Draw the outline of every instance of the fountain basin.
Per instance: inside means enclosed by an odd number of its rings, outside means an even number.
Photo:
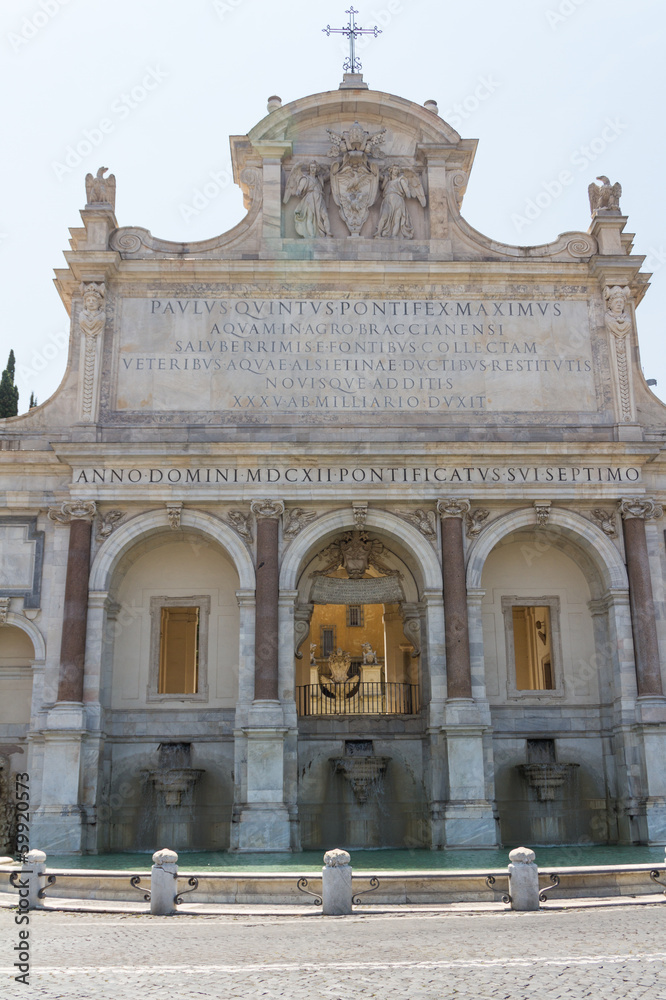
[[[165,770],[160,770],[148,772],[148,778],[154,785],[157,792],[162,795],[167,806],[177,807],[181,805],[181,798],[191,792],[198,781],[205,772],[201,769],[185,768],[176,768]]]
[[[518,765],[518,769],[525,778],[531,787],[535,789],[538,801],[553,801],[556,796],[556,792],[565,782],[570,773],[580,765],[572,763],[543,762]]]
[[[390,757],[369,755],[347,755],[341,757],[329,758],[335,773],[341,773],[350,784],[357,802],[361,804],[366,802],[374,785],[378,783],[385,773]]]

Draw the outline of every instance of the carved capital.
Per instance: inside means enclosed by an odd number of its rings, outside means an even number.
[[[7,624],[7,619],[9,611],[10,603],[10,597],[4,597],[0,599],[0,626],[3,626]]]
[[[484,523],[490,515],[490,511],[481,507],[467,513],[466,518],[466,533],[469,538],[473,538],[480,534]]]
[[[255,500],[251,501],[250,506],[251,511],[258,520],[265,519],[278,519],[284,514],[285,506],[283,502],[269,499],[264,499],[260,500]]]
[[[181,515],[183,506],[183,502],[166,502],[165,504],[167,516],[170,528],[173,530],[178,530],[181,526]]]
[[[663,508],[662,504],[649,498],[633,498],[629,499],[624,499],[619,501],[619,510],[624,520],[635,519],[647,520],[660,518],[663,514]]]
[[[108,621],[115,621],[122,609],[122,604],[108,596],[105,603],[105,608]]]
[[[539,526],[544,526],[547,524],[549,517],[551,505],[551,501],[535,501],[533,505],[535,512],[537,524]]]
[[[81,499],[77,499],[73,501],[66,501],[61,504],[60,508],[54,507],[48,509],[48,517],[53,521],[60,524],[68,524],[74,520],[85,520],[92,521],[96,513],[96,503],[93,501],[85,501]]]
[[[448,518],[464,518],[470,510],[471,506],[471,502],[467,499],[448,498],[437,502],[437,510],[441,519],[444,520]]]

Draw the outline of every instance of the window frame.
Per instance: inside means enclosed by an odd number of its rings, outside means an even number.
[[[531,597],[512,595],[501,597],[501,606],[503,615],[506,653],[507,697],[516,700],[549,698],[558,699],[564,697],[564,686],[560,614],[560,597],[552,595]],[[513,608],[518,607],[533,607],[536,606],[548,607],[550,622],[551,670],[554,687],[550,689],[517,689],[514,633],[513,626]]]
[[[150,614],[151,622],[149,675],[146,698],[148,702],[154,703],[191,701],[204,702],[208,700],[208,640],[211,599],[209,595],[198,595],[186,597],[175,597],[164,595],[150,598]],[[198,658],[198,689],[196,693],[159,693],[162,609],[171,607],[199,607]]]
[[[347,628],[364,628],[365,623],[364,606],[365,605],[357,604],[346,606],[346,624]],[[359,619],[358,623],[353,623],[351,620],[351,608],[357,609]]]

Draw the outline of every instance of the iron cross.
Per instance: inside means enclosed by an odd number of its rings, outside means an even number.
[[[362,65],[355,53],[355,42],[358,37],[365,34],[376,36],[382,31],[376,25],[371,29],[364,29],[356,25],[354,15],[359,12],[352,7],[345,12],[349,14],[349,21],[348,25],[340,29],[332,29],[329,24],[323,30],[329,37],[331,33],[340,33],[349,38],[350,54],[343,64],[343,71],[351,73],[360,73],[362,69]]]

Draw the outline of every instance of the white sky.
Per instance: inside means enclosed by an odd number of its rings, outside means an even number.
[[[141,225],[160,238],[190,241],[209,238],[234,226],[244,215],[240,193],[228,180],[229,134],[244,134],[266,114],[266,98],[277,93],[285,103],[311,93],[336,89],[341,79],[344,41],[321,30],[346,24],[345,4],[313,0],[22,0],[2,0],[0,11],[0,86],[4,99],[4,154],[0,167],[0,254],[3,320],[0,329],[0,369],[11,347],[15,348],[21,413],[33,389],[42,403],[58,386],[65,368],[68,318],[51,281],[85,201],[84,175],[105,163],[117,177],[116,212],[120,225]],[[360,49],[364,75],[370,86],[419,102],[437,98],[441,114],[465,136],[481,140],[462,212],[475,229],[504,242],[534,245],[589,226],[587,184],[602,172],[623,185],[622,208],[636,237],[635,252],[649,256],[644,267],[655,274],[638,316],[644,373],[659,380],[657,391],[666,400],[666,359],[662,314],[666,304],[666,200],[664,196],[664,50],[666,10],[661,0],[482,0],[358,0],[358,24],[384,30]],[[82,142],[108,118],[107,133],[92,134],[100,142],[74,166],[66,164],[67,149]],[[218,193],[193,213],[195,192],[211,181],[211,172],[222,176]],[[543,206],[527,225],[517,219],[540,193]],[[562,171],[568,171],[568,182],[554,198],[547,194]],[[152,90],[132,92],[150,72]]]

